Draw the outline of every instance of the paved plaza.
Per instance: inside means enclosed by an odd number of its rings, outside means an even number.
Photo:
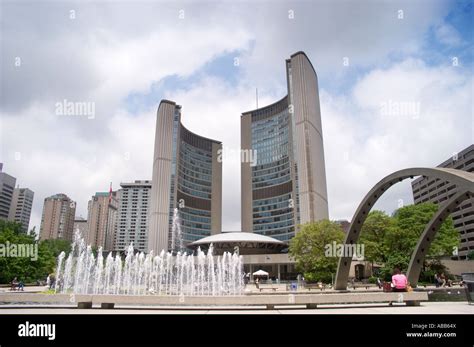
[[[396,304],[389,306],[386,304],[379,304],[323,305],[319,308],[315,309],[307,309],[303,306],[299,306],[278,307],[273,310],[266,310],[264,306],[250,308],[229,306],[216,308],[204,307],[180,307],[152,306],[118,306],[114,309],[110,310],[97,307],[90,309],[78,309],[73,306],[51,307],[43,305],[4,305],[0,306],[0,314],[30,314],[28,315],[43,314],[202,314],[316,314],[470,314],[474,314],[474,305],[470,305],[465,302],[424,302],[420,306],[412,307]]]
[[[263,289],[263,293],[290,293],[290,291],[286,290],[286,284],[276,284],[270,285],[264,284],[259,286]],[[383,292],[375,286],[368,286],[370,287],[359,286],[354,289],[350,287],[347,289],[351,292]],[[445,290],[456,292],[459,291],[464,291],[464,288],[459,286],[448,287],[442,288],[438,288],[434,286],[428,286],[423,288],[423,289],[428,291]],[[303,287],[297,290],[298,293],[318,293],[322,292],[324,293],[339,292],[336,290],[327,288],[322,290],[313,288],[309,290]],[[24,292],[33,293],[39,293],[44,292],[48,290],[48,286],[27,286],[24,288]],[[262,293],[254,284],[247,284],[245,287],[244,292],[249,293]],[[4,286],[0,288],[0,295],[3,293],[13,293],[8,286]],[[264,289],[269,287],[273,287],[277,289],[275,292]]]
[[[385,303],[363,304],[337,304],[319,305],[317,309],[308,309],[304,306],[295,305],[289,306],[278,306],[272,310],[267,310],[265,306],[221,306],[217,307],[201,306],[187,307],[171,306],[158,306],[148,305],[144,306],[134,305],[116,305],[114,309],[102,309],[97,304],[91,309],[79,309],[73,304],[48,305],[44,304],[6,304],[0,305],[0,314],[124,314],[470,314],[474,314],[474,304],[469,305],[465,300],[457,302],[422,302],[420,306],[413,307],[395,303],[391,306]],[[48,289],[42,286],[25,287],[25,293],[39,293]],[[0,301],[3,293],[13,293],[6,287],[0,289]],[[367,292],[366,288],[357,288],[355,292]],[[253,293],[257,294],[253,286],[247,286]],[[464,290],[459,287],[452,290]],[[331,289],[324,292],[332,292]]]

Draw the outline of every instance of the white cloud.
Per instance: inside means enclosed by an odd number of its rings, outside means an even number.
[[[45,197],[62,192],[77,202],[77,214],[87,218],[87,202],[95,192],[108,190],[110,180],[114,183],[114,189],[118,188],[120,182],[126,182],[138,179],[150,179],[152,158],[155,115],[154,111],[132,116],[120,110],[110,118],[103,132],[108,138],[91,141],[76,134],[78,122],[93,124],[95,120],[84,117],[77,119],[65,116],[52,116],[47,110],[37,106],[19,115],[2,117],[2,125],[4,129],[21,129],[21,131],[3,131],[2,142],[10,144],[1,156],[5,160],[4,171],[17,177],[17,184],[31,188],[35,193],[31,226],[36,225],[39,229],[43,201]],[[14,160],[14,152],[21,152],[21,160]]]
[[[189,89],[166,93],[166,98],[173,100],[182,105],[182,123],[190,130],[200,135],[222,141],[224,150],[229,154],[224,153],[223,170],[223,230],[228,231],[235,231],[240,230],[240,160],[237,152],[240,148],[240,117],[241,113],[255,108],[255,91],[250,87],[246,85],[231,86],[223,80],[218,78],[204,77]],[[265,105],[275,101],[265,96],[260,101]]]
[[[106,41],[94,39],[93,47],[89,56],[90,62],[94,67],[95,72],[100,78],[102,82],[100,90],[103,94],[115,96],[115,100],[121,100],[132,92],[139,92],[146,93],[154,81],[158,81],[167,76],[176,75],[183,77],[191,75],[206,63],[219,55],[239,49],[245,49],[252,37],[243,29],[223,28],[219,30],[213,30],[209,28],[203,28],[198,31],[191,27],[185,27],[178,31],[168,27],[144,36],[124,41],[110,32],[106,33]]]
[[[471,88],[472,84],[472,76],[466,76],[463,71],[455,67],[427,67],[423,61],[409,59],[383,70],[377,69],[370,72],[357,83],[348,97],[334,97],[322,92],[321,101],[330,205],[330,214],[332,218],[350,218],[363,197],[375,183],[391,172],[409,167],[434,167],[449,157],[452,153],[470,145],[473,141]],[[397,207],[399,198],[406,203],[412,201],[410,186],[406,183],[394,187],[387,193],[376,207],[390,212]],[[420,111],[419,115],[405,114],[382,114],[380,104],[388,100],[395,102],[415,102],[420,104]]]
[[[39,225],[44,197],[63,191],[78,202],[78,214],[87,215],[87,200],[97,191],[106,191],[111,180],[117,189],[120,182],[151,178],[156,105],[137,114],[131,114],[124,110],[124,99],[132,92],[147,93],[152,85],[168,76],[193,76],[216,57],[234,51],[241,59],[237,74],[237,84],[231,84],[226,78],[227,71],[216,77],[203,74],[185,89],[169,90],[162,96],[183,105],[183,123],[193,132],[222,141],[227,148],[238,148],[240,143],[240,114],[255,107],[255,86],[259,88],[260,106],[275,102],[287,92],[284,60],[296,51],[305,50],[319,74],[331,218],[350,218],[361,198],[376,181],[392,171],[409,166],[434,165],[472,142],[471,97],[472,77],[453,67],[429,67],[424,62],[421,49],[425,32],[447,13],[445,2],[435,2],[428,7],[422,2],[408,2],[396,4],[308,3],[279,3],[273,6],[263,3],[193,5],[185,2],[186,20],[177,19],[178,4],[92,4],[76,6],[77,20],[69,21],[69,6],[58,4],[26,7],[5,3],[2,27],[2,58],[1,155],[5,171],[17,177],[17,182],[36,191],[31,225]],[[236,159],[224,163],[224,230],[237,230],[240,224],[240,165]],[[61,117],[54,114],[54,103],[63,99],[96,102],[96,119]],[[324,82],[344,78],[346,71],[341,62],[344,55],[349,57],[353,68],[370,69],[346,94],[326,91]],[[420,102],[420,116],[416,119],[404,116],[381,116],[380,104],[388,100]],[[399,196],[408,202],[409,198],[405,188],[384,199],[383,206],[396,207]],[[413,57],[395,65],[389,59],[394,52]],[[22,66],[18,69],[12,63],[15,56],[22,56]],[[401,21],[396,18],[398,7],[404,8],[405,18]],[[288,8],[295,9],[295,20],[288,20]],[[16,151],[22,152],[22,161],[13,160]]]
[[[438,25],[435,29],[435,36],[438,41],[443,44],[449,46],[458,46],[462,44],[463,44],[463,40],[459,33],[452,25],[445,23]]]

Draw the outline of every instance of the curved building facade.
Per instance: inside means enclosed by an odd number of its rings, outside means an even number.
[[[185,128],[181,123],[181,107],[172,101],[164,100],[160,104],[157,114],[152,183],[148,244],[148,251],[172,250],[172,224],[174,209],[179,207],[179,216],[181,220],[181,234],[184,246],[201,238],[220,232],[221,228],[222,164],[218,159],[219,151],[223,149],[221,142],[197,135]]]
[[[241,147],[244,153],[251,153],[256,160],[241,162],[242,213],[242,229],[268,236],[287,242],[296,234],[298,225],[317,220],[328,218],[328,207],[321,118],[320,111],[317,75],[305,52],[294,53],[286,62],[288,93],[284,98],[271,105],[251,111],[243,113],[241,119]]]

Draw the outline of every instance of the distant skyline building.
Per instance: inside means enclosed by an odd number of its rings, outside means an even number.
[[[183,241],[184,245],[210,235],[221,232],[222,196],[222,163],[218,160],[219,152],[222,148],[221,142],[200,136],[186,129],[181,122],[181,107],[172,101],[162,100],[158,108],[157,115],[155,138],[150,213],[148,239],[148,251],[153,250],[159,253],[162,249],[171,250],[173,210],[179,208]]]
[[[16,178],[4,172],[3,171],[3,163],[0,163],[0,219],[7,220],[9,219],[10,210],[14,191],[16,182]]]
[[[344,232],[345,233],[347,233],[349,231],[350,227],[350,222],[348,220],[342,219],[340,220],[335,220],[334,222],[339,225]]]
[[[15,188],[13,194],[10,210],[9,216],[9,220],[14,221],[22,225],[22,230],[27,233],[29,225],[30,219],[34,196],[34,192],[27,188]]]
[[[147,235],[148,225],[148,219],[152,184],[151,180],[137,180],[131,183],[120,183],[121,189],[118,190],[118,199],[119,201],[116,230],[115,251],[126,251],[129,245],[133,242],[134,248],[139,251],[146,252],[148,239]]]
[[[295,234],[297,225],[328,218],[328,205],[325,166],[321,118],[317,76],[314,68],[304,52],[297,52],[286,60],[286,66],[288,94],[280,100],[270,105],[243,113],[241,117],[241,148],[244,155],[256,157],[256,163],[249,160],[241,160],[241,217],[242,231],[251,232],[273,237],[287,243]]]
[[[431,202],[437,204],[441,204],[449,199],[457,192],[456,185],[436,179],[424,177],[419,177],[411,182],[414,201],[415,204],[426,202]],[[460,259],[465,259],[470,252],[474,252],[474,198],[472,197],[463,201],[460,206],[451,213],[453,220],[454,226],[459,232],[461,240],[458,255]],[[452,155],[451,158],[441,163],[438,167],[447,168],[451,168],[470,172],[474,172],[474,144]]]
[[[87,229],[86,243],[96,248],[103,247],[104,251],[110,251],[114,250],[115,236],[117,216],[118,201],[116,192],[97,192],[88,203],[88,216],[87,220],[88,224]]]
[[[65,194],[59,193],[44,199],[44,202],[42,216],[40,231],[40,240],[53,239],[63,239],[72,241],[76,206],[76,203]]]
[[[81,217],[76,217],[74,221],[74,233],[78,230],[82,238],[84,238],[87,236],[88,232],[88,225],[87,220]]]

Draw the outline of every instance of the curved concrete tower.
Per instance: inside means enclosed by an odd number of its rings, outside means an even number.
[[[181,219],[181,228],[184,245],[209,235],[221,232],[222,178],[222,163],[218,158],[223,146],[221,142],[203,137],[193,133],[185,128],[181,123],[181,107],[174,102],[163,99],[158,107],[155,137],[150,211],[149,218],[148,243],[147,247],[148,251],[154,250],[155,255],[163,250],[171,250],[171,227],[174,208],[179,208],[179,215]]]
[[[243,161],[241,165],[242,212],[241,216],[242,230],[270,236],[287,242],[297,233],[297,225],[328,218],[328,205],[321,119],[317,75],[305,52],[296,52],[286,62],[288,93],[284,98],[271,105],[243,113],[241,119],[241,147],[244,153],[249,153],[249,157],[256,158],[256,162]]]

